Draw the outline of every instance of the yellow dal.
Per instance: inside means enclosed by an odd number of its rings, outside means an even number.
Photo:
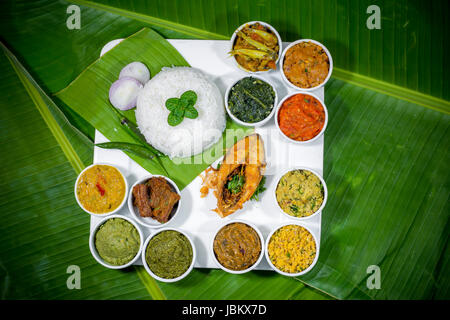
[[[95,165],[84,172],[79,179],[77,186],[77,197],[83,208],[93,213],[107,213],[115,210],[122,202],[125,196],[125,182],[123,177],[117,169],[111,166],[105,165]],[[103,196],[100,190],[104,190]]]

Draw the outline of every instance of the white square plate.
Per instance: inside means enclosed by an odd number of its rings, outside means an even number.
[[[216,229],[224,222],[235,219],[240,219],[252,222],[259,228],[265,239],[274,228],[283,222],[296,221],[287,217],[281,213],[275,201],[274,192],[276,185],[275,176],[295,166],[302,166],[310,168],[323,175],[323,156],[324,136],[307,145],[299,145],[291,143],[281,136],[276,130],[274,119],[271,119],[267,124],[254,130],[263,137],[267,157],[266,182],[266,189],[258,201],[248,201],[241,210],[223,219],[210,210],[216,208],[216,199],[211,193],[205,198],[200,198],[201,179],[198,175],[182,192],[183,205],[180,211],[171,223],[170,227],[178,228],[189,234],[193,239],[197,252],[196,268],[219,268],[214,262],[210,252],[210,246]],[[240,78],[248,74],[236,68],[227,53],[229,48],[229,42],[216,40],[168,40],[180,53],[192,67],[197,68],[209,75],[224,96],[227,87]],[[125,174],[130,187],[140,178],[149,174],[147,171],[121,151],[104,149],[94,147],[94,163],[105,162],[115,165]],[[282,81],[279,70],[258,75],[271,81],[276,87],[279,101],[294,91]],[[317,248],[320,248],[321,212],[301,222],[312,231],[318,240]],[[264,257],[261,262],[255,269],[264,270],[272,270]],[[96,131],[95,142],[99,143],[108,141],[100,132]],[[324,91],[323,87],[312,92],[324,101]],[[92,231],[101,218],[92,216],[90,230]],[[126,205],[117,213],[132,217]],[[142,227],[145,238],[156,230]],[[138,259],[135,264],[142,265],[142,260]],[[285,48],[290,43],[282,43]]]

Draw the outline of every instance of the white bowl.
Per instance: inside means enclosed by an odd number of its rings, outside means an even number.
[[[214,261],[218,267],[227,272],[233,274],[242,274],[250,271],[254,269],[261,261],[264,254],[264,239],[261,233],[257,227],[253,224],[249,222],[237,219],[233,220],[227,222],[223,224],[218,228],[216,230],[212,239],[210,247],[210,251]],[[240,223],[245,224],[251,227],[255,230],[259,237],[261,245],[261,251],[259,257],[255,263],[247,269],[241,270],[232,270],[225,267],[217,260],[214,250],[214,241],[219,231],[225,226],[234,223]]]
[[[274,114],[277,106],[278,99],[277,90],[272,82],[259,76],[255,75],[248,75],[234,81],[227,89],[225,95],[225,104],[226,110],[231,119],[237,123],[244,126],[254,127],[258,127],[263,125],[269,121]],[[274,104],[271,112],[266,118],[258,122],[253,123],[245,122],[241,120],[234,115],[229,108],[228,101],[229,94],[231,90],[237,83],[243,79],[251,77],[265,82],[270,85],[273,89],[275,94],[274,100]]]
[[[278,104],[276,108],[274,119],[275,119],[275,124],[277,129],[282,136],[289,141],[296,144],[306,144],[314,141],[318,139],[324,133],[327,126],[328,120],[328,112],[324,102],[319,97],[314,94],[310,92],[296,92],[288,95],[281,100]],[[284,134],[282,130],[280,129],[278,121],[279,115],[280,110],[284,102],[288,99],[293,96],[297,95],[300,94],[310,96],[318,100],[321,104],[324,110],[325,116],[324,124],[322,130],[314,137],[309,140],[301,141],[299,141],[292,139]]]
[[[142,249],[141,255],[143,264],[146,270],[149,274],[151,276],[157,280],[164,282],[170,283],[178,281],[184,278],[192,271],[196,258],[196,249],[192,240],[191,237],[184,232],[178,229],[172,228],[163,228],[148,237],[145,242]],[[188,269],[180,276],[176,278],[170,279],[161,278],[152,272],[146,260],[146,253],[148,244],[151,239],[158,234],[165,231],[170,231],[168,230],[176,231],[184,235],[189,241],[192,248],[192,260],[190,265]]]
[[[159,175],[149,175],[140,179],[134,183],[130,190],[128,197],[128,206],[129,210],[138,223],[145,227],[151,228],[155,228],[166,227],[175,217],[179,213],[181,206],[181,193],[176,184],[172,180],[165,176]],[[133,199],[133,193],[132,191],[135,185],[142,183],[153,177],[161,177],[165,179],[173,188],[180,195],[180,199],[172,210],[171,217],[166,223],[162,223],[150,217],[141,217],[138,208],[134,206]],[[173,211],[175,208],[175,212]]]
[[[315,265],[317,262],[319,255],[320,247],[319,247],[317,239],[314,233],[307,227],[299,223],[293,222],[287,222],[278,226],[268,235],[265,247],[265,253],[266,259],[271,268],[277,272],[285,276],[292,277],[300,276],[301,275],[305,274],[311,270]],[[300,226],[306,229],[312,236],[315,242],[316,246],[316,253],[313,261],[309,267],[302,271],[297,273],[290,273],[284,272],[275,267],[270,259],[269,255],[268,250],[269,243],[272,236],[277,230],[288,225],[295,225]]]
[[[230,41],[229,52],[233,50],[233,46],[236,39],[237,33],[247,25],[252,25],[256,23],[258,23],[268,28],[276,35],[278,42],[279,46],[278,57],[274,64],[278,64],[278,61],[280,61],[280,57],[282,53],[282,43],[281,38],[279,34],[275,28],[267,23],[260,21],[251,21],[245,23],[238,27],[234,33],[233,34]],[[273,69],[269,69],[264,71],[255,71],[257,72],[250,71],[244,68],[238,63],[237,62],[234,56],[231,56],[234,64],[237,68],[246,72],[254,74],[267,72],[272,70]]]
[[[275,187],[273,193],[274,200],[281,213],[290,218],[301,221],[302,220],[306,220],[316,215],[317,213],[322,211],[326,204],[328,195],[327,187],[325,182],[321,175],[319,174],[315,171],[309,168],[305,167],[294,167],[285,171],[280,174],[278,174],[275,180],[277,182]],[[282,177],[286,174],[291,171],[295,171],[296,170],[305,170],[309,171],[315,175],[319,178],[322,184],[324,191],[324,197],[323,201],[321,205],[315,212],[308,216],[304,217],[297,217],[290,215],[283,210],[282,209],[279,204],[276,197],[276,191],[279,183]]]
[[[85,168],[78,176],[75,183],[74,190],[75,198],[79,206],[86,212],[94,216],[101,217],[105,217],[113,214],[119,211],[124,205],[128,196],[128,188],[129,188],[127,180],[121,170],[119,169],[115,166],[111,164],[107,163],[95,163]],[[119,206],[114,210],[110,212],[104,213],[97,213],[91,212],[84,208],[80,202],[77,195],[77,188],[78,182],[81,177],[85,171],[96,165],[105,165],[113,167],[118,170],[118,171],[121,175],[124,181],[125,185],[125,191],[124,198]]]
[[[280,69],[282,78],[285,82],[287,85],[296,90],[307,91],[313,91],[318,89],[324,86],[328,81],[331,76],[333,68],[333,62],[331,54],[325,46],[319,42],[311,39],[302,39],[293,42],[285,48],[282,54],[280,62]],[[295,85],[288,80],[284,73],[284,71],[283,67],[285,55],[288,50],[295,45],[303,42],[311,42],[323,48],[329,59],[329,71],[327,76],[323,82],[317,86],[310,88],[302,88]]]
[[[97,261],[104,266],[111,269],[122,269],[127,267],[131,265],[141,256],[141,252],[143,245],[144,240],[142,231],[138,224],[134,221],[126,216],[120,215],[111,215],[101,220],[94,228],[90,235],[89,240],[89,247],[92,254]],[[125,220],[131,223],[137,230],[139,234],[140,240],[140,244],[139,249],[135,256],[132,260],[125,264],[120,266],[112,265],[104,261],[99,255],[95,246],[95,236],[100,226],[104,224],[108,220],[112,219],[117,218]]]

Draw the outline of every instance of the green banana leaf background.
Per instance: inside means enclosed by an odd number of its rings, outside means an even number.
[[[2,299],[438,299],[450,299],[449,259],[449,136],[450,112],[449,45],[447,39],[449,4],[445,1],[288,1],[249,0],[245,1],[103,1],[3,1],[0,5],[0,24],[2,47],[0,93],[1,162],[0,201],[0,292]],[[330,116],[325,138],[324,175],[329,191],[329,198],[322,217],[321,253],[318,262],[312,272],[297,278],[289,278],[270,272],[255,271],[238,276],[215,270],[196,269],[186,279],[174,284],[156,283],[140,266],[123,271],[109,270],[96,263],[88,248],[89,218],[77,205],[73,195],[73,185],[78,172],[92,161],[94,127],[92,120],[76,106],[72,82],[87,68],[95,68],[100,50],[108,41],[146,32],[164,46],[164,38],[228,39],[237,26],[252,19],[265,21],[276,27],[285,42],[309,37],[324,43],[333,55],[335,67],[332,77],[325,89],[325,101]],[[381,11],[381,30],[366,28],[367,6],[377,4]],[[81,8],[81,29],[67,29],[67,7],[74,4]],[[78,265],[81,271],[81,289],[68,289],[67,282],[69,265]],[[381,289],[369,289],[367,267],[378,265],[381,271]],[[120,45],[104,57],[101,62],[116,54],[121,56]],[[145,58],[145,51],[136,55]]]

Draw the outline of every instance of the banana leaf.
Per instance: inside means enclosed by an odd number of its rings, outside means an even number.
[[[216,5],[173,2],[151,3],[142,11],[137,4],[121,3],[107,8],[82,5],[82,17],[88,21],[81,30],[69,32],[59,17],[69,3],[62,1],[56,3],[43,1],[36,5],[25,2],[2,2],[1,19],[1,36],[36,77],[38,83],[54,92],[64,87],[97,57],[104,40],[127,36],[149,23],[167,37],[219,38],[228,36],[240,22],[258,19],[266,20],[278,29],[286,41],[309,36],[325,43],[332,52],[338,67],[335,76],[326,87],[326,101],[330,114],[330,123],[325,136],[325,178],[330,188],[330,199],[323,216],[321,254],[317,267],[306,277],[298,279],[340,298],[449,298],[448,200],[449,188],[446,166],[448,162],[448,101],[433,98],[448,98],[448,73],[442,72],[447,69],[448,44],[443,37],[447,23],[443,14],[448,11],[448,3],[381,1],[383,30],[368,31],[364,27],[368,2],[295,2],[247,2],[226,2]],[[220,271],[202,272],[197,270],[188,284],[159,284],[167,298],[225,298],[266,297],[279,299],[317,297],[303,292],[315,292],[293,279],[296,289],[284,278],[268,282],[265,273],[253,273],[245,277],[231,277]],[[20,267],[9,251],[1,251],[1,257],[4,283],[15,283],[15,295],[9,289],[7,296],[19,297],[33,288],[33,297],[58,297],[107,297],[111,288],[98,282],[88,287],[93,291],[57,293],[64,288],[57,285],[47,286],[44,278],[36,276],[23,283],[14,268]],[[382,274],[381,290],[369,290],[365,285],[367,263],[380,265]],[[38,269],[54,276],[60,269],[45,268],[38,255],[28,254]],[[16,117],[4,125],[9,131],[21,125]],[[2,229],[1,239],[11,237],[15,229]],[[2,180],[12,184],[16,175],[2,175]],[[12,224],[20,224],[25,211],[13,218]],[[373,78],[363,77],[359,73],[387,81],[376,86]],[[43,223],[36,235],[46,234],[47,230]],[[421,98],[413,89],[432,95]],[[78,127],[82,120],[68,116]],[[25,246],[14,247],[17,252],[25,252]],[[133,294],[122,293],[121,297],[133,299]],[[28,139],[15,132],[15,140]],[[78,255],[87,257],[90,253],[79,250]],[[302,9],[299,20],[295,14],[298,7]],[[14,92],[8,86],[1,93]],[[427,109],[422,105],[445,112],[438,112]],[[31,7],[34,14],[31,18],[27,11]],[[18,191],[28,186],[17,184]],[[17,154],[30,156],[21,149]],[[69,115],[63,105],[57,100],[60,107]],[[200,20],[195,18],[198,12],[202,12]],[[227,12],[226,20],[219,18]],[[43,240],[41,246],[50,246]],[[270,287],[270,293],[261,294]],[[391,82],[404,87],[391,86]],[[2,205],[2,212],[9,207]],[[50,224],[56,231],[57,224]],[[121,283],[117,274],[116,284]],[[278,290],[271,290],[278,283]],[[60,259],[55,253],[53,260]]]

